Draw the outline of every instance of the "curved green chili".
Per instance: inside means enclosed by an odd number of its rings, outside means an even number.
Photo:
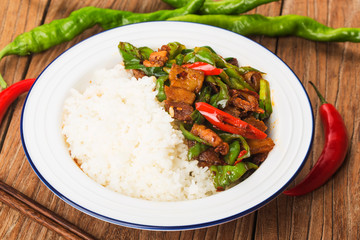
[[[196,102],[209,102],[211,97],[211,88],[210,86],[207,86],[203,87],[201,91],[200,91],[196,100]],[[192,114],[191,115],[192,120],[193,118],[194,123],[201,124],[205,121],[205,119],[203,115],[197,110],[194,110]]]
[[[224,156],[224,160],[227,164],[232,165],[234,164],[240,152],[241,148],[239,141],[234,140],[229,146],[229,153]]]
[[[220,136],[222,140],[228,143],[229,143],[232,141],[239,139],[241,142],[243,148],[246,152],[245,154],[237,158],[236,161],[239,161],[245,158],[251,157],[250,156],[251,154],[249,145],[248,144],[244,137],[240,135],[227,133],[219,133],[218,135]]]
[[[73,12],[66,18],[55,20],[49,23],[37,27],[16,37],[13,41],[4,47],[0,52],[0,60],[7,55],[18,55],[23,56],[43,51],[61,43],[72,40],[75,37],[84,31],[98,24],[105,30],[121,26],[128,24],[149,21],[154,21],[165,20],[172,17],[198,12],[197,11],[203,4],[204,0],[191,0],[186,6],[173,10],[162,10],[150,13],[135,13],[127,11],[97,8],[95,7],[85,7]],[[0,85],[3,89],[7,85],[0,74]]]
[[[267,17],[259,14],[235,16],[215,15],[204,15],[202,16],[191,14],[189,15],[175,17],[167,20],[177,21],[196,22],[215,26],[227,29],[245,36],[254,35],[263,35],[272,37],[287,36],[291,35],[315,41],[332,41],[343,42],[347,41],[352,42],[360,42],[360,28],[337,28],[335,29],[322,24],[309,17],[297,15],[288,15],[272,17]]]
[[[157,78],[156,85],[156,89],[158,92],[156,96],[159,102],[161,102],[165,100],[166,100],[166,96],[164,88],[165,82],[166,81],[167,81],[169,77],[168,76],[168,75],[164,76],[161,76]]]
[[[217,107],[225,108],[227,103],[230,98],[230,97],[227,85],[221,81],[221,79],[215,76],[206,76],[205,81],[206,81],[215,85],[219,86],[220,89],[218,93],[214,94],[210,99],[210,105]]]
[[[197,143],[188,150],[188,155],[187,153],[188,160],[190,160],[197,157],[203,152],[207,150],[210,146],[197,142]]]
[[[224,0],[220,1],[206,0],[203,5],[198,12],[198,13],[203,14],[239,14],[244,13],[259,6],[263,4],[269,3],[275,1],[279,1],[277,0]],[[183,7],[190,0],[163,0],[163,2],[165,2],[176,8]]]
[[[270,86],[268,81],[264,79],[260,79],[260,83],[259,100],[259,107],[263,109],[265,112],[261,114],[259,114],[260,119],[263,120],[269,118],[272,112],[272,104],[271,99]]]
[[[248,170],[252,169],[256,169],[259,167],[258,166],[250,162],[240,162],[234,166],[228,165],[221,166],[223,165],[216,166],[214,165],[210,167],[210,171],[214,174],[213,178],[216,189],[220,191],[223,190],[232,183],[240,179],[240,177],[244,175]]]

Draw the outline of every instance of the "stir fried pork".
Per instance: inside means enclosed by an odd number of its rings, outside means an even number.
[[[244,76],[245,81],[251,85],[257,93],[259,91],[260,87],[260,80],[262,77],[261,73],[256,71],[248,71]]]
[[[218,156],[220,155],[216,152],[215,152],[213,148],[210,148],[200,154],[198,158],[198,166],[201,167],[209,167],[213,165],[223,165],[226,163]]]
[[[169,74],[170,86],[171,87],[176,87],[185,89],[191,92],[193,92],[198,93],[201,89],[203,84],[204,78],[204,73],[201,71],[179,66],[180,65],[173,64]]]
[[[204,140],[210,144],[214,147],[215,147],[215,152],[219,152],[220,154],[225,155],[228,153],[229,149],[229,145],[220,138],[215,132],[210,129],[205,127],[204,125],[194,124],[190,132]]]
[[[170,116],[178,120],[184,121],[187,122],[192,122],[191,114],[194,110],[192,106],[188,104],[181,102],[177,102],[166,100],[165,101],[165,109],[168,113],[169,111]]]
[[[263,113],[264,111],[263,109],[259,108],[259,102],[258,104],[259,97],[257,93],[246,89],[241,90],[237,90],[233,89],[230,92],[231,95],[230,102],[232,105],[241,109],[246,112],[252,111],[251,112]]]
[[[150,55],[149,60],[147,60],[143,61],[143,65],[147,67],[160,67],[164,66],[168,59],[168,52],[166,51],[158,51],[156,52],[152,52]]]
[[[250,124],[261,131],[265,132],[267,129],[267,127],[263,121],[259,120],[252,116],[249,117],[242,120]]]
[[[167,99],[167,100],[177,102],[182,102],[190,105],[194,102],[196,97],[195,94],[195,93],[189,91],[182,88],[175,87],[171,87],[165,86],[165,88],[164,88]]]
[[[141,70],[133,69],[132,71],[134,75],[135,78],[138,79],[142,78],[143,77],[147,75]]]
[[[272,139],[270,138],[267,138],[263,139],[247,139],[247,142],[249,146],[251,154],[267,153],[271,151],[275,145]]]

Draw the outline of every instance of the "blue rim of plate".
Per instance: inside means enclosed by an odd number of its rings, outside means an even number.
[[[262,202],[245,211],[235,214],[231,216],[214,221],[206,222],[198,224],[175,226],[166,226],[146,225],[123,221],[102,215],[83,207],[66,197],[58,191],[43,177],[34,164],[27,150],[23,134],[23,119],[24,111],[28,97],[27,95],[23,106],[20,123],[20,133],[22,145],[26,156],[32,168],[38,177],[52,192],[69,205],[91,216],[104,221],[118,225],[138,229],[145,230],[168,231],[190,230],[209,227],[217,225],[231,221],[247,215],[264,206],[283,192],[287,187],[295,178],[297,176],[304,166],[308,157],[313,142],[315,125],[314,120],[314,116],[312,110],[312,105],[308,95],[301,81],[294,72],[282,59],[265,47],[251,39],[239,34],[226,29],[201,23],[197,23],[177,21],[171,21],[174,22],[178,22],[191,25],[195,24],[230,32],[248,40],[263,48],[281,61],[294,75],[299,82],[307,98],[310,109],[312,124],[311,139],[305,156],[301,164],[298,169],[289,181],[285,185],[272,195]],[[77,45],[80,44],[88,39],[92,38],[105,32],[116,30],[116,29],[145,23],[147,24],[150,22],[144,22],[140,23],[136,23],[122,26],[100,32],[72,46],[63,52],[50,62],[42,71],[36,79],[33,85],[34,86],[37,80],[48,67],[62,55]],[[151,21],[157,23],[169,22],[170,21]],[[32,86],[29,91],[29,93],[32,89]]]

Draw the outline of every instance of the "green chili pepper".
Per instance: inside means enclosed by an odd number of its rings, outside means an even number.
[[[260,83],[259,100],[259,107],[263,109],[265,112],[261,114],[259,114],[259,118],[263,120],[269,118],[272,112],[272,106],[270,88],[269,82],[264,79],[260,79]]]
[[[204,86],[199,93],[198,97],[197,98],[196,102],[208,102],[210,101],[211,93],[211,87],[209,86]],[[201,124],[205,121],[205,119],[203,115],[197,110],[194,110],[191,115],[192,120],[193,118],[194,123]]]
[[[186,139],[198,142],[206,145],[211,146],[211,144],[210,144],[204,140],[192,134],[192,133],[185,129],[185,127],[183,123],[180,123],[179,126],[181,131]]]
[[[138,48],[138,49],[141,56],[141,58],[145,60],[146,59],[148,60],[150,56],[150,54],[154,51],[150,48],[148,47],[142,47]]]
[[[239,68],[231,64],[227,63],[225,63],[225,67],[224,70],[228,76],[229,76],[232,81],[232,85],[236,86],[236,89],[241,89],[246,88],[250,90],[255,91],[253,87],[247,83],[242,75],[239,71]]]
[[[178,54],[175,58],[176,64],[178,65],[182,65],[183,64],[184,56],[184,55],[180,53],[181,54]]]
[[[198,142],[188,150],[188,154],[187,156],[189,160],[190,160],[199,156],[202,152],[206,151],[209,147],[209,146]]]
[[[156,88],[158,92],[156,96],[158,100],[158,101],[162,102],[162,101],[166,100],[166,96],[164,88],[165,82],[166,81],[168,80],[168,75],[166,76],[162,76],[157,78],[156,84]]]
[[[219,86],[220,90],[217,94],[213,95],[210,99],[210,105],[217,107],[225,108],[229,99],[230,99],[230,95],[229,94],[227,85],[220,80],[220,78],[213,76],[209,75],[211,76],[206,76],[205,81],[212,83],[218,86]]]
[[[162,69],[164,68],[158,67],[145,67],[141,62],[147,58],[148,58],[149,51],[150,52],[148,48],[146,47],[137,48],[131,44],[126,42],[120,42],[118,46],[120,52],[123,58],[124,63],[126,69],[135,69],[142,70],[146,75],[159,77],[168,75],[169,74]]]
[[[148,21],[163,20],[173,17],[197,12],[199,8],[203,5],[204,0],[194,0],[188,2],[186,6],[173,10],[162,10],[150,13],[133,13],[128,11],[124,11],[91,7],[85,7],[73,12],[66,18],[55,20],[49,23],[37,27],[28,32],[22,34],[18,36],[10,43],[3,48],[0,52],[0,60],[4,57],[10,55],[17,55],[24,56],[33,53],[37,53],[64,42],[69,41],[87,29],[99,24],[104,30],[128,24]],[[0,85],[3,89],[7,85],[0,74]]]
[[[220,1],[206,0],[203,6],[200,8],[199,13],[202,14],[239,14],[244,13],[260,5],[278,0],[224,0]],[[163,0],[163,2],[165,2],[169,4],[174,7],[178,8],[183,6],[189,1],[187,0]]]
[[[190,15],[181,16],[168,19],[169,20],[193,22],[201,23],[215,26],[227,29],[245,36],[254,35],[263,35],[273,37],[286,36],[291,35],[304,38],[310,40],[317,41],[360,42],[360,28],[339,28],[335,29],[324,25],[308,17],[297,15],[287,15],[272,17],[267,17],[259,14],[235,16],[217,15],[206,15],[198,16],[200,15],[188,14]]]
[[[248,144],[244,137],[241,136],[241,135],[226,133],[218,133],[218,134],[222,139],[224,141],[228,143],[230,143],[230,142],[238,139],[241,141],[242,147],[246,152],[244,155],[239,158],[236,159],[236,161],[242,160],[242,159],[250,157],[251,154],[249,145]]]
[[[234,140],[229,146],[229,152],[224,156],[224,160],[227,164],[232,165],[234,164],[240,152],[241,148],[239,141]]]
[[[184,58],[184,63],[204,62],[210,64],[214,66],[217,66],[217,64],[219,61],[221,62],[225,61],[215,53],[207,47],[196,47],[195,46],[194,51],[190,52],[187,53]]]
[[[226,187],[238,180],[245,174],[245,172],[251,169],[256,169],[259,167],[258,166],[250,162],[240,162],[234,166],[228,165],[220,166],[222,165],[216,166],[214,165],[210,167],[210,171],[213,172],[214,176],[213,178],[214,182],[214,186],[219,190],[225,190]]]
[[[252,67],[248,66],[242,66],[244,67],[239,67],[238,70],[239,73],[243,75],[251,71],[260,72],[258,73],[264,74],[264,73]]]
[[[223,71],[219,74],[219,76],[222,80],[223,81],[231,88],[235,88],[237,86],[234,86],[229,77],[226,73],[227,72]]]
[[[185,46],[177,42],[172,42],[167,44],[167,46],[170,48],[169,53],[169,60],[173,59],[185,49]]]

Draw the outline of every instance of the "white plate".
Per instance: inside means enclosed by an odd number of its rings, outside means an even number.
[[[162,230],[177,230],[192,229],[211,226],[232,220],[245,215],[264,205],[281,193],[296,175],[304,164],[312,142],[314,123],[310,101],[300,81],[288,66],[280,59],[264,47],[242,36],[226,30],[200,24],[176,22],[152,22],[124,26],[98,34],[74,46],[59,56],[40,74],[28,95],[24,105],[21,122],[21,134],[24,150],[31,165],[38,176],[53,192],[70,205],[90,215],[112,223],[141,229]],[[274,140],[276,145],[260,168],[245,181],[226,191],[203,199],[177,202],[155,202],[131,198],[111,191],[92,181],[81,171],[70,157],[60,131],[63,101],[68,96],[70,88],[81,88],[84,81],[97,69],[105,67],[111,68],[122,60],[117,47],[119,41],[129,42],[136,46],[148,46],[155,49],[169,42],[177,41],[189,47],[210,45],[216,52],[225,57],[236,57],[242,66],[252,66],[266,73],[266,78],[270,82],[274,111],[270,119],[270,135]]]

